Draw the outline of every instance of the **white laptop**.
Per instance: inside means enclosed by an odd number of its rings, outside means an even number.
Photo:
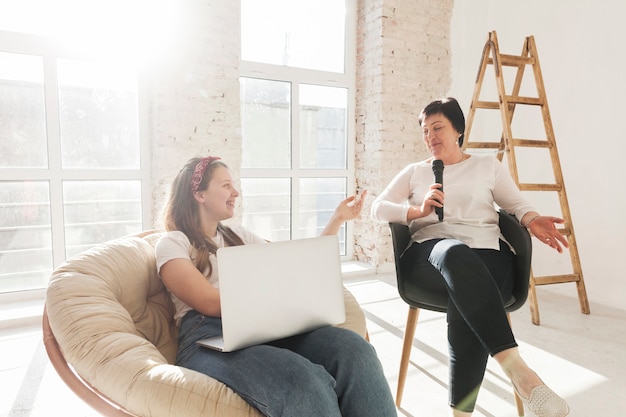
[[[345,321],[345,309],[338,242],[336,235],[313,238],[220,248],[217,252],[217,263],[222,314],[223,337],[199,340],[197,344],[221,351],[228,352],[298,334],[329,325],[335,325]]]

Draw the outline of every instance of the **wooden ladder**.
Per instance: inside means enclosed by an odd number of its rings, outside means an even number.
[[[535,42],[533,36],[526,37],[521,56],[500,54],[496,32],[491,31],[484,48],[467,121],[464,148],[472,148],[497,150],[498,159],[502,161],[503,154],[507,153],[507,162],[510,174],[522,191],[557,193],[562,217],[565,221],[564,226],[558,230],[568,239],[571,264],[571,273],[553,275],[535,276],[531,269],[529,298],[532,322],[539,326],[540,320],[535,286],[542,285],[575,282],[581,311],[584,315],[590,313],[589,304],[580,263],[577,245],[556,144]],[[545,148],[549,153],[552,165],[553,183],[538,183],[520,182],[515,148],[536,148],[544,149],[543,154],[547,158]],[[511,126],[517,105],[520,113],[529,106],[540,109],[545,133],[545,139],[524,139],[513,136]],[[500,115],[502,129],[499,140],[482,142],[469,140],[477,110],[498,110]],[[493,65],[498,101],[481,101],[481,91],[488,64]],[[532,67],[537,97],[520,96],[525,68],[528,64]],[[510,67],[516,73],[510,96],[506,95],[503,67]],[[529,151],[520,149],[520,153]]]

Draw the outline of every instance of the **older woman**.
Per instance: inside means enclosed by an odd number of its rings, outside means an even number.
[[[495,204],[516,217],[536,238],[560,252],[569,244],[555,227],[555,223],[563,223],[562,219],[541,215],[525,200],[510,176],[497,159],[490,155],[468,155],[462,149],[465,119],[458,103],[453,97],[432,102],[424,108],[419,117],[424,142],[432,156],[426,160],[410,164],[395,176],[387,187],[375,200],[372,206],[372,215],[375,220],[408,224],[412,235],[413,244],[401,256],[401,265],[408,270],[417,265],[430,264],[438,271],[449,293],[450,301],[447,312],[450,365],[449,400],[453,416],[471,416],[484,375],[488,356],[494,356],[530,410],[540,417],[564,417],[570,412],[565,401],[547,387],[521,358],[500,295],[511,291],[513,276],[512,254],[508,244],[501,237]],[[445,168],[445,193],[441,184],[433,183],[433,160],[442,161]],[[442,208],[443,216],[435,214]]]

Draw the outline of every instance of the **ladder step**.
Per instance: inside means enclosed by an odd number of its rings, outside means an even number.
[[[509,104],[521,104],[528,105],[543,106],[545,102],[543,99],[538,98],[534,97],[514,96],[507,95],[506,97]],[[489,109],[500,110],[500,103],[493,101],[475,101],[472,106],[476,108]]]
[[[501,65],[508,66],[512,66],[531,65],[535,63],[535,59],[532,57],[526,57],[514,55],[504,54],[500,54],[500,61]],[[488,58],[488,64],[493,65],[493,58]]]
[[[517,139],[513,138],[511,142],[513,146],[526,147],[546,148],[550,148],[552,147],[551,143],[546,140],[539,140],[521,139]]]
[[[475,108],[500,110],[499,104],[498,102],[486,101],[476,101],[472,104]]]
[[[571,228],[570,228],[566,226],[562,226],[558,228],[557,229],[561,235],[566,236],[570,236],[572,232],[571,233]]]
[[[546,148],[551,148],[552,146],[548,141],[544,140],[517,139],[512,139],[510,143],[514,146],[521,147]],[[466,148],[471,148],[499,149],[501,145],[501,142],[474,142],[476,141],[467,143]]]
[[[519,186],[520,190],[525,191],[562,191],[562,186],[559,184],[540,184],[524,183],[520,183]]]
[[[577,274],[567,274],[565,275],[556,275],[550,276],[534,277],[534,281],[535,285],[546,285],[551,284],[572,282],[576,282],[580,281],[580,276]]]
[[[469,142],[466,147],[469,148],[473,148],[492,149],[499,149],[501,145],[501,142]]]
[[[533,97],[513,96],[506,96],[509,104],[519,104],[532,105],[543,106],[545,102],[543,99]]]

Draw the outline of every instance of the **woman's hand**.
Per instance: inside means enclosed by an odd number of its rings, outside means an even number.
[[[334,215],[338,217],[338,218],[342,223],[346,221],[352,220],[359,216],[361,212],[363,205],[363,201],[367,194],[367,190],[365,190],[359,195],[354,195],[349,197],[345,199],[336,207]]]
[[[538,216],[530,221],[527,227],[530,231],[532,235],[545,244],[555,249],[560,253],[564,252],[562,247],[568,248],[569,244],[567,240],[554,225],[564,223],[564,220],[560,218],[548,216]]]
[[[364,199],[367,194],[367,190],[365,190],[359,195],[354,195],[345,199],[339,203],[321,235],[334,235],[338,233],[343,223],[354,219],[359,216],[362,210]]]
[[[428,191],[424,197],[422,204],[419,206],[411,206],[408,211],[407,216],[407,223],[418,218],[425,217],[432,213],[435,207],[443,208],[444,192],[440,189],[443,185],[436,183],[430,186]]]

